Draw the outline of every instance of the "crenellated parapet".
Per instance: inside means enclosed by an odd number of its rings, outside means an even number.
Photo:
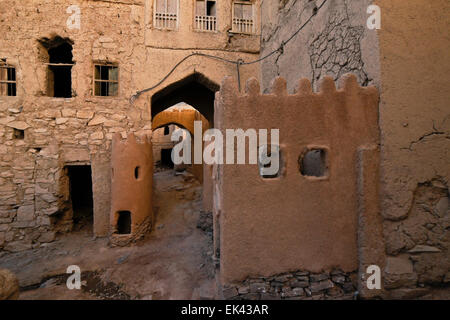
[[[313,91],[309,80],[301,79],[294,94],[288,93],[286,83],[282,77],[273,80],[270,92],[261,94],[259,82],[255,79],[248,80],[244,91],[240,92],[234,78],[226,78],[216,96],[215,125],[225,135],[227,129],[279,130],[279,143],[259,141],[257,146],[279,151],[279,169],[278,174],[268,176],[261,174],[263,165],[257,164],[227,165],[214,165],[214,215],[219,219],[220,239],[221,280],[223,285],[235,285],[249,277],[266,277],[302,269],[314,273],[332,270],[336,268],[349,273],[355,272],[367,262],[379,264],[378,256],[364,252],[378,252],[375,247],[381,243],[378,233],[373,233],[378,216],[379,139],[378,112],[379,95],[376,87],[360,87],[354,75],[347,75],[340,81],[337,89],[332,78],[325,77],[317,92]],[[370,230],[361,236],[361,220],[374,222]]]

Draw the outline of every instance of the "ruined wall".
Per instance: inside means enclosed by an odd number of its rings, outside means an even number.
[[[132,107],[127,101],[135,85],[132,79],[133,64],[140,59],[142,51],[143,25],[139,15],[143,13],[143,6],[101,1],[88,1],[81,4],[82,17],[80,30],[66,28],[68,1],[47,2],[1,1],[0,55],[17,68],[17,97],[0,97],[0,141],[1,145],[0,184],[1,188],[0,205],[0,246],[9,251],[17,251],[29,248],[54,239],[55,231],[67,231],[71,226],[71,215],[68,179],[65,170],[66,165],[91,164],[93,173],[94,209],[94,232],[98,235],[108,234],[110,202],[110,148],[113,134],[119,132],[140,131],[149,121],[149,106],[144,103]],[[47,84],[47,67],[48,57],[38,39],[51,38],[55,35],[73,40],[72,98],[55,98],[46,96]],[[120,84],[118,97],[93,97],[92,92],[93,62],[106,60],[120,63]],[[13,128],[24,129],[25,136],[23,140],[13,139]]]
[[[237,165],[225,164],[216,166],[214,177],[215,183],[214,215],[220,220],[220,272],[222,284],[226,286],[239,284],[247,278],[263,278],[301,270],[317,274],[328,273],[322,280],[329,280],[329,273],[338,269],[347,274],[358,273],[358,249],[377,252],[377,242],[366,241],[363,247],[358,246],[358,223],[360,215],[370,219],[379,212],[370,209],[378,203],[378,194],[369,187],[377,182],[379,161],[369,162],[361,154],[377,152],[379,140],[378,117],[378,93],[375,87],[363,88],[358,85],[355,75],[343,78],[338,91],[332,78],[325,78],[318,93],[312,93],[310,80],[303,79],[298,83],[298,93],[291,95],[287,94],[286,81],[280,77],[274,80],[270,94],[261,95],[259,84],[255,79],[248,81],[245,94],[239,93],[235,82],[229,78],[225,79],[216,100],[216,126],[225,136],[225,129],[234,128],[251,129],[279,128],[280,168],[278,177],[264,177],[260,175],[259,166],[253,164]],[[308,151],[319,150],[324,153],[319,165],[324,168],[322,173],[315,176],[306,172],[305,158]],[[259,140],[258,146],[270,143]],[[324,287],[318,291],[329,289],[324,282]]]
[[[449,79],[449,1],[356,1],[336,0],[327,2],[307,27],[285,46],[284,51],[262,63],[262,87],[267,90],[271,79],[277,75],[283,76],[291,83],[288,89],[293,90],[293,80],[300,76],[310,79],[315,85],[322,76],[329,75],[336,79],[344,72],[351,71],[357,75],[359,83],[363,85],[372,84],[380,89],[381,167],[380,192],[382,197],[380,205],[387,255],[386,265],[381,266],[386,273],[383,277],[387,296],[395,298],[423,296],[430,293],[430,289],[448,286],[450,261],[448,232],[450,151],[449,144],[449,93],[447,86]],[[322,1],[262,1],[262,56],[278,47],[282,41],[288,38]],[[381,30],[369,30],[366,26],[368,5],[374,3],[381,7]]]
[[[12,1],[0,0],[0,56],[17,69],[17,96],[11,97],[0,96],[0,250],[17,251],[31,248],[53,240],[56,232],[70,230],[72,223],[71,200],[69,194],[69,181],[65,167],[69,165],[91,165],[94,203],[94,233],[98,236],[106,236],[109,232],[110,192],[110,158],[112,135],[120,132],[124,138],[129,132],[151,133],[151,96],[160,89],[196,72],[217,83],[226,75],[236,75],[236,65],[198,57],[187,60],[160,86],[130,103],[130,98],[136,91],[153,86],[161,80],[177,62],[198,48],[182,47],[181,43],[188,35],[180,30],[158,32],[174,40],[161,48],[151,43],[146,34],[153,31],[151,18],[153,1],[135,0],[84,1],[78,4],[81,10],[81,29],[69,29],[65,23],[71,14],[66,12],[67,8],[75,3],[69,0],[47,1]],[[39,40],[52,38],[56,35],[73,41],[72,98],[55,98],[47,96],[47,69],[48,55]],[[118,95],[114,97],[93,97],[94,62],[116,63],[119,67],[119,84]],[[241,58],[248,60],[256,58],[258,53],[247,49],[243,41],[224,46],[220,49],[210,47],[211,43],[195,40],[195,43],[206,43],[202,47],[204,52],[235,60]],[[241,67],[242,80],[258,74],[258,65]],[[25,138],[19,140],[14,138],[14,129],[24,130]],[[191,12],[180,11],[180,17],[191,16]],[[201,33],[192,32],[195,39],[203,39]],[[244,39],[255,39],[259,41],[256,36],[240,36]],[[191,27],[192,21],[186,21]]]
[[[389,291],[392,296],[416,297],[428,295],[435,288],[441,288],[449,294],[448,286],[450,282],[450,202],[449,198],[450,184],[450,93],[448,86],[450,79],[450,3],[446,1],[425,2],[417,0],[392,4],[390,1],[377,1],[382,10],[382,27],[379,31],[381,78],[380,124],[383,136],[382,170],[382,185],[384,193],[382,205],[383,211],[387,259],[385,284],[387,288],[410,288]]]

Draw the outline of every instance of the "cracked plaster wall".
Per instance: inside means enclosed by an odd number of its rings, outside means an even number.
[[[447,288],[450,281],[449,201],[450,173],[450,91],[447,86],[450,81],[450,2],[443,0],[428,2],[419,0],[405,1],[356,1],[334,0],[327,3],[309,25],[278,53],[263,62],[261,70],[263,89],[269,88],[270,81],[277,75],[286,77],[290,91],[294,91],[299,77],[307,77],[317,86],[318,80],[327,74],[337,79],[347,72],[355,73],[361,85],[373,84],[380,89],[381,169],[381,211],[384,221],[384,239],[386,246],[385,285],[388,295],[394,298],[427,296],[432,288]],[[320,5],[322,1],[293,0],[275,1],[264,0],[262,4],[262,30],[261,57],[275,49],[297,29],[310,15],[315,5]],[[369,30],[366,26],[368,4],[378,4],[381,9],[381,30]]]

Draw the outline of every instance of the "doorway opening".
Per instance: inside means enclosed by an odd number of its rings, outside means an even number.
[[[93,224],[93,202],[92,179],[92,171],[90,165],[75,165],[71,166],[67,166],[70,188],[69,187],[73,214],[72,216],[73,226],[73,231],[79,231],[82,229],[92,230]]]
[[[130,234],[131,232],[131,213],[128,211],[120,211],[118,212],[117,229],[117,233],[120,234]]]
[[[169,169],[173,169],[174,167],[174,163],[173,163],[171,155],[172,155],[172,148],[168,149],[161,149],[161,166],[171,168]]]

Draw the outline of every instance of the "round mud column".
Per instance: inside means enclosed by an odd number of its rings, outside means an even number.
[[[138,138],[131,132],[126,140],[122,140],[121,135],[117,133],[113,138],[111,163],[112,167],[111,178],[111,212],[110,217],[111,229],[111,243],[115,245],[126,245],[142,237],[151,230],[153,223],[152,196],[153,174],[153,167],[152,146],[150,137],[146,136]]]

